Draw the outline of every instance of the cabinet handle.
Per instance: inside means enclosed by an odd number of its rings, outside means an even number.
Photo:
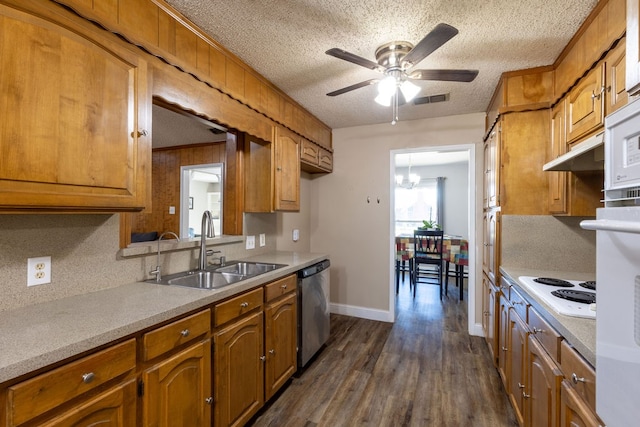
[[[518,386],[520,389],[524,389],[525,387],[525,385],[520,383],[521,382],[518,382]]]
[[[578,384],[578,382],[582,382],[585,383],[586,381],[584,377],[578,377],[576,373],[572,373],[571,377],[572,381],[574,384]]]
[[[140,137],[149,135],[147,131],[143,129],[144,130],[140,130],[131,132],[131,137],[135,138],[136,137]]]
[[[266,360],[266,356],[262,355],[264,356],[260,356],[260,360],[264,362]]]
[[[190,333],[189,329],[185,329],[180,332],[180,333],[182,337],[186,337],[189,336]]]
[[[270,351],[269,349],[269,353],[272,355],[276,354],[275,353],[275,349],[271,349]]]
[[[213,402],[213,398],[211,397],[207,397],[205,400],[205,402],[206,404],[211,405]]]
[[[247,302],[243,302],[239,305],[243,308],[245,308],[249,306],[249,303]]]
[[[280,286],[282,287],[281,288],[284,290],[288,289],[287,288],[287,285],[285,284]]]
[[[544,332],[545,331],[536,327],[533,327],[533,333],[535,334]]]
[[[503,352],[509,351],[508,350],[508,348],[503,346],[502,348],[501,348]]]
[[[283,169],[281,167],[277,167],[276,169],[277,171],[281,171]]]
[[[516,301],[514,302],[511,303],[515,306],[516,305],[524,305],[524,302],[520,301]]]
[[[483,314],[485,316],[490,316],[490,312],[486,311],[484,311]]]
[[[523,394],[523,398],[527,399],[530,398],[530,395],[523,391],[522,396]]]
[[[96,375],[92,372],[90,372],[82,375],[82,380],[85,384],[89,384],[90,383],[94,380],[95,376]]]

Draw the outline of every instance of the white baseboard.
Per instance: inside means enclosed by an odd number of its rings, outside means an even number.
[[[481,323],[476,323],[471,325],[470,326],[470,332],[469,330],[470,335],[483,337],[484,336],[484,332]]]
[[[331,313],[344,315],[372,320],[388,322],[394,322],[393,314],[388,311],[361,307],[348,305],[331,303],[330,308]]]

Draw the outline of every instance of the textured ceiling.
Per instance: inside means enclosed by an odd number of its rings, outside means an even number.
[[[369,79],[380,77],[380,73],[325,55],[326,50],[337,47],[373,61],[376,48],[384,43],[396,40],[405,40],[416,44],[441,21],[456,27],[460,33],[416,66],[421,69],[438,68],[478,69],[479,76],[471,83],[421,81],[417,83],[421,88],[420,96],[450,93],[449,102],[416,106],[411,104],[400,107],[400,121],[485,111],[502,72],[552,64],[598,0],[424,0],[391,1],[387,0],[168,0],[168,2],[211,36],[332,128],[391,122],[391,107],[382,107],[375,103],[376,86],[369,86],[335,97],[327,97],[326,93]]]

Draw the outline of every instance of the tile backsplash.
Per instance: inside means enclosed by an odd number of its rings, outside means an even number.
[[[596,239],[596,232],[582,229],[579,225],[580,221],[588,218],[580,217],[559,217],[539,215],[533,216],[504,215],[500,218],[502,222],[501,237],[501,265],[510,267],[575,272],[595,273]]]
[[[150,278],[149,272],[156,264],[156,248],[148,255],[129,257],[120,257],[119,242],[119,215],[105,215],[101,214],[81,215],[0,215],[0,311],[12,309],[38,303],[119,286]],[[276,214],[244,214],[244,235],[256,235],[256,249],[248,251],[244,248],[244,241],[212,247],[208,245],[210,249],[221,250],[228,260],[237,259],[275,250]],[[192,249],[163,252],[161,259],[164,274],[195,268],[198,254],[198,249]],[[38,286],[27,287],[27,258],[51,255],[52,265],[51,273],[52,283]],[[259,248],[257,236],[264,232],[267,237],[265,247]]]

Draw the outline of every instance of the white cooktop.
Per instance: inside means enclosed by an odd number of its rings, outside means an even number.
[[[520,276],[518,279],[523,288],[541,299],[557,313],[563,315],[575,317],[590,318],[595,319],[596,315],[595,304],[587,304],[571,301],[551,295],[551,291],[562,289],[569,289],[595,293],[595,291],[584,288],[578,285],[585,280],[564,280],[575,285],[573,288],[568,288],[546,285],[535,282],[536,277],[524,276]]]

